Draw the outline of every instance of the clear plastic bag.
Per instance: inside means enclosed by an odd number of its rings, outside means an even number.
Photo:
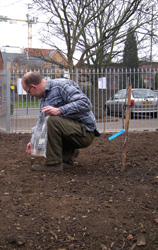
[[[32,128],[31,146],[31,155],[37,157],[46,157],[46,153],[47,137],[47,120],[49,116],[46,116],[43,114],[38,121],[36,126]]]

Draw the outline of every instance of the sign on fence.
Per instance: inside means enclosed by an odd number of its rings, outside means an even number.
[[[106,89],[106,77],[102,77],[98,79],[98,89]]]
[[[21,82],[22,80],[22,78],[17,78],[17,94],[20,95],[27,95],[27,92],[24,90],[23,90]]]

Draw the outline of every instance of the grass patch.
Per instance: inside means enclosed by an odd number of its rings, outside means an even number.
[[[37,100],[28,100],[26,101],[19,101],[14,103],[14,108],[28,108],[26,107],[31,108],[38,108],[39,106],[39,101]]]

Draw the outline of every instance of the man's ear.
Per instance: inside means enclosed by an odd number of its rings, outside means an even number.
[[[33,84],[30,85],[35,89],[37,89],[37,85]]]

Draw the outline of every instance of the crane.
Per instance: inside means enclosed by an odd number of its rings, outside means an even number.
[[[32,24],[36,24],[38,23],[38,19],[37,17],[33,17],[33,18],[28,14],[26,15],[27,19],[26,20],[24,19],[17,19],[9,18],[5,16],[0,15],[0,22],[3,21],[5,22],[10,21],[25,22],[28,24],[28,48],[32,48]]]

